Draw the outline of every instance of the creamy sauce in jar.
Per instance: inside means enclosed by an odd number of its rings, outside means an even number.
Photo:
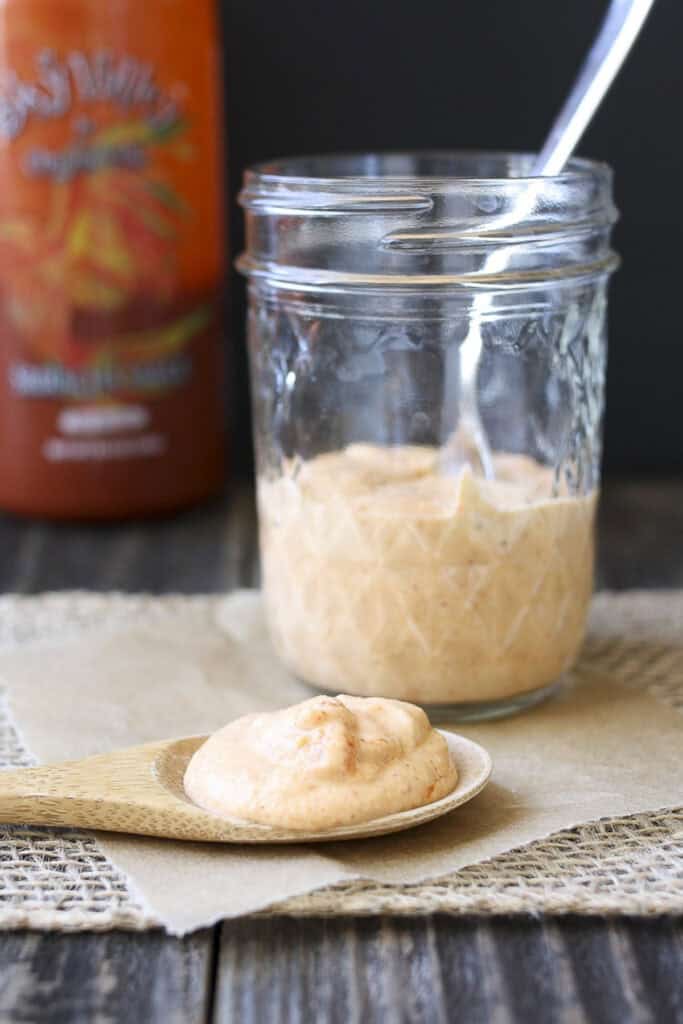
[[[258,482],[264,592],[270,631],[277,651],[287,666],[301,678],[324,689],[398,698],[428,704],[475,703],[516,696],[554,682],[573,662],[582,642],[592,586],[595,493],[586,496],[554,495],[552,470],[523,455],[496,454],[494,481],[475,477],[467,467],[454,477],[440,475],[435,448],[353,445],[303,462],[297,473]]]
[[[458,776],[444,737],[432,728],[422,709],[399,701],[338,695],[316,697],[280,711],[250,714],[233,722],[211,736],[194,754],[184,776],[185,793],[200,807],[224,817],[242,819],[272,826],[318,832],[339,826],[357,824],[436,801],[454,790]]]

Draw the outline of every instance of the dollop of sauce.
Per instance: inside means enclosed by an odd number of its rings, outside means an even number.
[[[194,753],[185,772],[184,783],[186,793],[195,804],[220,816],[241,819],[282,828],[318,831],[359,823],[433,802],[453,791],[458,776],[444,737],[432,728],[425,713],[416,706],[396,700],[339,695],[316,697],[279,711],[246,715],[216,732]]]

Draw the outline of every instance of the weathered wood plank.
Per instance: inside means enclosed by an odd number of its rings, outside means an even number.
[[[358,975],[356,961],[342,953],[346,936],[334,921],[259,920],[255,921],[239,920],[222,924],[221,958],[217,974],[219,978],[214,995],[214,1021],[223,1024],[278,1024],[282,1021],[320,1021],[342,1024],[358,1021],[356,988]]]
[[[221,930],[221,943],[214,1001],[214,1021],[219,1024],[239,1021],[243,1024],[277,1024],[282,1021],[339,1024],[371,1024],[388,1021],[413,1020],[416,1000],[428,1011],[428,1019],[441,1022],[444,1018],[433,997],[434,982],[430,973],[425,973],[416,988],[414,974],[418,960],[409,960],[417,948],[421,958],[425,926],[423,921],[407,925],[382,919],[356,920],[327,920],[262,919],[224,923]]]
[[[598,583],[601,588],[614,589],[661,587],[683,587],[683,480],[628,480],[608,479],[603,488],[599,510]]]
[[[627,928],[621,925],[594,919],[572,918],[558,923],[571,959],[575,980],[584,1005],[590,1008],[591,1018],[607,1024],[654,1024],[651,1007],[631,955]]]
[[[424,919],[253,920],[226,923],[222,926],[214,1007],[214,1024],[277,1022],[360,1022],[374,1024],[465,1021],[469,1024],[651,1024],[683,1022],[679,954],[671,937],[662,944],[662,932],[655,924],[646,938],[645,955],[657,994],[616,957],[610,935],[615,926],[602,920],[456,919],[441,915]],[[629,925],[621,926],[628,941]]]
[[[21,526],[7,516],[0,516],[0,592],[5,592],[13,590],[16,576],[16,552],[21,536]]]
[[[462,920],[439,916],[423,919],[264,920],[228,922],[222,926],[214,1009],[215,1024],[275,1022],[378,1022],[465,1021],[469,1024],[511,1024],[517,1022],[547,1024],[679,1024],[683,1019],[683,991],[680,937],[683,925],[645,924],[638,922],[617,923],[580,918],[543,921],[524,919]],[[624,944],[638,946],[635,958],[627,956]]]
[[[171,940],[159,932],[134,933],[114,932],[99,934],[84,933],[68,935],[32,932],[8,932],[0,937],[0,1024],[98,1024],[203,1024],[209,1014],[212,966],[212,931],[205,931],[182,940]]]
[[[554,923],[522,918],[513,918],[487,924],[503,975],[509,1008],[515,1021],[546,1021],[558,1024],[586,1024],[590,1017],[584,1006],[577,986],[561,928]]]
[[[131,524],[53,524],[25,522],[7,517],[0,518],[0,590],[24,593],[66,589],[163,593],[219,592],[238,586],[254,586],[258,583],[256,518],[252,488],[241,486],[226,498],[172,517]]]
[[[634,919],[620,926],[627,935],[645,992],[652,1010],[653,1021],[657,1024],[683,1024],[683,919],[641,920]]]

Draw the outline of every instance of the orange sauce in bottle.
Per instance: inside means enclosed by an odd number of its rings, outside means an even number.
[[[3,44],[0,68],[0,509],[49,517],[106,518],[149,514],[181,507],[218,491],[225,475],[222,309],[225,258],[218,33],[212,0],[0,0],[0,32]]]

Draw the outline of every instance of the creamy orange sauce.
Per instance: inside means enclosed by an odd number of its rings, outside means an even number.
[[[581,645],[592,586],[595,495],[575,496],[555,491],[552,470],[523,455],[496,454],[494,480],[479,479],[467,467],[456,477],[440,474],[436,449],[406,446],[393,448],[357,444],[307,460],[278,479],[260,479],[259,494],[263,588],[270,631],[277,652],[288,667],[301,678],[326,690],[391,697],[428,704],[483,702],[517,695],[554,682],[572,663]]]
[[[360,823],[436,801],[454,789],[458,776],[443,736],[433,729],[422,709],[400,701],[339,695],[316,697],[280,711],[250,714],[234,721],[211,736],[191,758],[184,779],[186,793],[199,807],[224,817],[243,819],[275,827],[317,831]]]

